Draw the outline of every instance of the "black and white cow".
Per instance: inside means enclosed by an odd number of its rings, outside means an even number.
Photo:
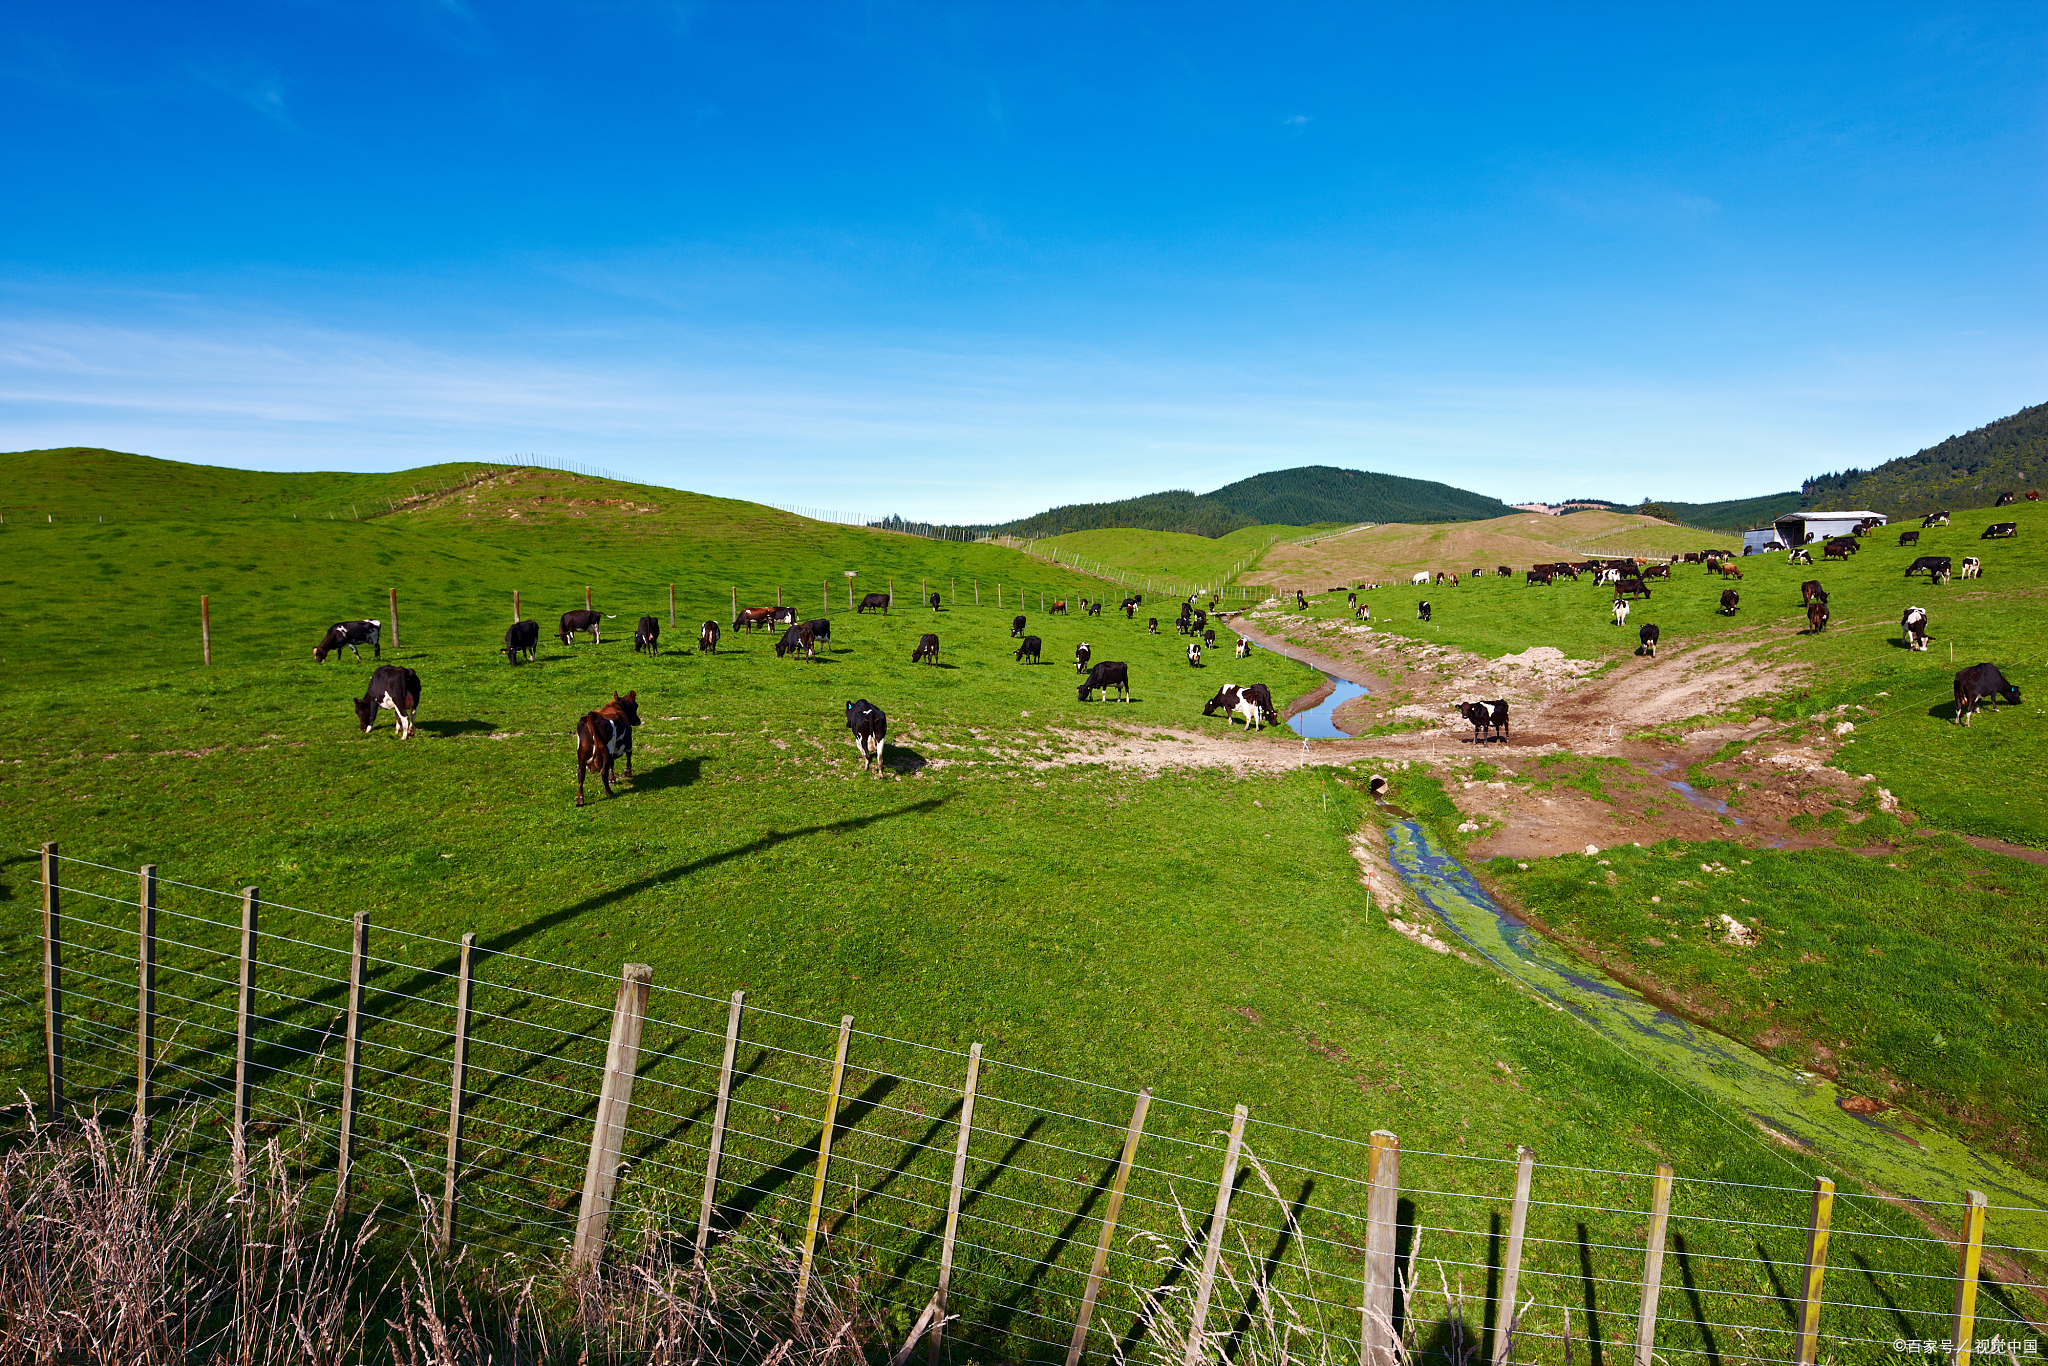
[[[1088,643],[1084,641],[1078,644],[1076,648],[1076,670],[1077,674],[1088,672],[1091,651]]]
[[[1249,658],[1252,650],[1252,644],[1249,639],[1241,636],[1237,640],[1235,648],[1235,657],[1239,659]]]
[[[1269,724],[1277,724],[1279,719],[1273,709],[1269,690],[1263,683],[1247,687],[1231,684],[1223,687],[1204,707],[1204,716],[1212,716],[1219,710],[1225,711],[1227,724],[1242,719],[1249,730],[1256,731]]]
[[[1977,556],[1965,557],[1960,568],[1959,578],[1967,579],[1975,579],[1981,577],[1982,567],[1982,562]]]
[[[1952,557],[1946,556],[1920,556],[1905,570],[1904,577],[1910,578],[1917,573],[1924,571],[1933,579],[1948,575],[1951,571]]]
[[[1157,617],[1148,618],[1148,633],[1155,636],[1158,635],[1159,625]]]
[[[2011,537],[2017,535],[2017,522],[2005,522],[1992,524],[1980,535],[1980,539],[1999,539]]]
[[[776,658],[800,654],[815,660],[816,656],[816,642],[814,633],[803,624],[793,624],[787,627],[775,647]]]
[[[559,621],[558,636],[564,646],[572,645],[577,632],[586,631],[590,634],[593,643],[601,643],[600,624],[605,618],[604,614],[588,609],[576,609],[562,614]]]
[[[921,661],[936,665],[939,646],[939,637],[933,633],[923,633],[909,662],[916,663]]]
[[[612,702],[584,715],[577,723],[577,807],[585,805],[584,784],[586,773],[599,774],[607,797],[613,794],[611,782],[615,763],[623,757],[626,777],[632,778],[632,729],[640,724],[636,691],[621,697],[615,693]]]
[[[1041,663],[1040,656],[1042,645],[1041,639],[1034,635],[1026,635],[1013,657],[1016,661],[1021,662],[1028,656],[1034,664]]]
[[[2017,500],[2017,494],[2009,491],[1999,494],[1994,501],[1994,507],[2002,507],[2014,505]]]
[[[1013,617],[1012,628],[1010,634],[1011,638],[1018,638],[1024,634],[1028,620],[1023,614]]]
[[[1278,725],[1281,719],[1274,705],[1268,685],[1261,683],[1246,686],[1240,689],[1239,698],[1240,706],[1248,704],[1254,707],[1265,725]]]
[[[1186,649],[1187,661],[1191,667],[1201,667],[1202,647],[1199,643],[1190,643]]]
[[[941,595],[935,591],[929,594],[929,603],[931,611],[937,614],[941,609]]]
[[[396,665],[380,666],[371,677],[366,695],[354,702],[355,713],[363,733],[370,734],[379,710],[389,709],[395,712],[395,732],[401,739],[410,739],[414,732],[414,720],[420,700],[421,690],[419,676],[412,669]]]
[[[2005,679],[1997,667],[1988,663],[1980,663],[1957,672],[1954,681],[1954,718],[1958,724],[1969,725],[1971,716],[1981,706],[2001,700],[2013,705],[2021,705],[2021,696],[2017,687]]]
[[[373,619],[337,622],[331,626],[316,646],[314,655],[316,663],[323,662],[329,653],[337,652],[342,648],[348,648],[360,660],[359,644],[371,644],[374,658],[381,658],[381,621]]]
[[[779,624],[787,626],[797,624],[797,610],[792,606],[778,606],[770,609],[769,622],[771,626]]]
[[[536,659],[539,630],[537,621],[526,620],[516,622],[507,628],[502,649],[511,663],[517,664],[522,653],[530,660]]]
[[[857,614],[872,610],[880,610],[884,615],[888,615],[891,599],[888,593],[869,593],[864,595],[857,609]]]
[[[1725,615],[1733,615],[1739,607],[1739,593],[1733,589],[1724,589],[1720,597],[1720,611]]]
[[[1655,657],[1660,639],[1660,627],[1655,624],[1646,624],[1639,630],[1639,654],[1646,652],[1651,658]]]
[[[1618,597],[1613,602],[1611,612],[1613,623],[1617,627],[1625,625],[1631,609],[1630,603],[1626,600]]]
[[[636,625],[633,648],[635,652],[659,653],[658,643],[660,627],[656,617],[643,615]]]
[[[1927,614],[1924,608],[1910,605],[1902,616],[1901,625],[1903,646],[1910,650],[1924,651],[1928,648],[1927,625]]]
[[[1212,650],[1216,647],[1215,633],[1213,629],[1208,629],[1203,632],[1203,644],[1206,649]]]
[[[1459,705],[1458,709],[1467,721],[1473,725],[1475,743],[1481,742],[1490,732],[1497,735],[1504,741],[1509,740],[1509,705],[1505,699],[1494,699]]]
[[[865,699],[846,703],[846,725],[854,734],[856,747],[862,758],[864,771],[872,765],[878,776],[884,752],[884,743],[887,731],[887,718],[880,708]]]
[[[1102,606],[1102,601],[1096,600],[1088,604],[1086,611],[1086,615],[1099,618]]]
[[[1938,527],[1946,527],[1949,523],[1949,515],[1945,510],[1927,514],[1923,519],[1921,525],[1923,529]]]
[[[1425,600],[1418,603],[1418,620],[1428,623],[1431,619],[1431,604]]]
[[[715,620],[705,620],[700,628],[700,653],[716,653],[721,632],[719,625]]]
[[[1086,702],[1091,691],[1101,690],[1103,701],[1107,702],[1109,692],[1113,689],[1121,692],[1121,700],[1126,703],[1130,701],[1129,692],[1128,667],[1124,662],[1105,661],[1094,665],[1078,690],[1078,701]]]
[[[830,620],[821,618],[811,620],[801,624],[811,632],[815,645],[822,647],[829,644],[832,638]]]

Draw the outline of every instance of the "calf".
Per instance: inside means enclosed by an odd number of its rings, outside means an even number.
[[[1973,579],[1981,577],[1982,563],[1978,557],[1971,556],[1964,558],[1960,571],[1960,577],[1964,579]]]
[[[1019,638],[1024,634],[1027,624],[1027,618],[1023,614],[1013,617],[1012,627],[1010,638]]]
[[[866,700],[860,700],[846,703],[846,725],[854,734],[856,747],[862,759],[864,772],[872,765],[878,777],[884,750],[884,745],[887,729],[887,719],[883,711]]]
[[[1830,619],[1829,609],[1825,601],[1818,601],[1809,605],[1806,612],[1810,633],[1818,633],[1826,628]]]
[[[1078,689],[1078,701],[1086,702],[1091,691],[1100,691],[1105,702],[1111,689],[1120,691],[1122,702],[1129,703],[1128,665],[1123,662],[1105,661],[1094,665]]]
[[[1917,546],[1919,539],[1919,530],[1908,530],[1899,533],[1898,545],[1902,547],[1909,545]]]
[[[1639,641],[1638,654],[1647,653],[1650,657],[1655,658],[1660,638],[1660,628],[1655,624],[1646,624],[1639,630]]]
[[[732,625],[735,630],[740,629],[754,630],[769,625],[773,609],[765,608],[742,608],[733,618]]]
[[[1924,608],[1910,605],[1902,616],[1901,625],[1903,646],[1910,650],[1923,651],[1927,649],[1927,614]]]
[[[787,627],[775,647],[776,658],[800,654],[815,660],[816,656],[816,640],[814,632],[804,625],[794,624]]]
[[[1431,619],[1431,605],[1427,600],[1418,602],[1418,620],[1428,623]]]
[[[584,781],[587,773],[599,774],[607,797],[613,794],[611,782],[616,760],[624,758],[626,778],[632,778],[632,729],[640,724],[636,692],[630,692],[622,698],[615,693],[612,702],[584,715],[577,723],[577,795],[575,805],[581,808],[585,803]]]
[[[1973,713],[1983,705],[2001,700],[2013,705],[2021,704],[2021,696],[2017,687],[2006,680],[1998,668],[1990,663],[1980,663],[1957,672],[1954,681],[1954,716],[1957,723],[1967,726]]]
[[[370,733],[379,710],[389,709],[395,712],[395,732],[401,739],[410,739],[414,732],[414,720],[420,699],[421,689],[419,677],[412,669],[396,665],[380,666],[373,673],[365,696],[354,701],[355,714],[364,734]]]
[[[1627,600],[1617,597],[1612,604],[1612,617],[1614,625],[1618,627],[1624,625],[1630,613],[1630,604]]]
[[[1148,634],[1154,635],[1158,635],[1159,625],[1157,617],[1148,618]]]
[[[638,621],[635,632],[633,649],[636,653],[643,652],[658,654],[659,623],[655,617],[643,615]]]
[[[716,653],[721,630],[716,620],[705,620],[700,628],[700,652]]]
[[[1909,578],[1924,570],[1933,578],[1946,575],[1951,572],[1952,558],[1947,556],[1922,556],[1915,559],[1905,572],[1904,577]]]
[[[577,631],[588,631],[593,643],[601,644],[600,624],[605,615],[593,610],[577,609],[561,614],[558,633],[563,646],[572,645]]]
[[[372,644],[374,658],[381,659],[381,622],[375,619],[338,622],[331,626],[317,645],[314,654],[316,663],[323,662],[327,655],[342,648],[350,648],[356,659],[360,659],[359,645],[365,643]]]
[[[1199,643],[1191,643],[1187,646],[1186,653],[1187,661],[1191,667],[1201,667],[1202,647]]]
[[[1734,589],[1724,589],[1720,596],[1720,611],[1725,615],[1733,615],[1739,606],[1739,594]]]
[[[1252,650],[1251,640],[1244,637],[1239,637],[1235,646],[1235,657],[1241,659],[1248,658]]]
[[[939,640],[937,635],[932,633],[923,633],[909,662],[915,663],[920,661],[935,665],[939,648]]]
[[[1088,642],[1082,642],[1077,645],[1075,654],[1077,674],[1084,673],[1089,670],[1090,648]]]
[[[1034,635],[1026,635],[1012,657],[1020,663],[1027,655],[1035,665],[1041,662],[1040,656],[1042,647],[1041,639]]]
[[[1980,539],[2000,539],[2014,536],[2017,532],[2017,522],[2005,522],[1992,524],[1980,535]]]
[[[880,610],[884,615],[888,615],[891,599],[888,593],[868,593],[863,597],[857,610],[857,614],[872,610]]]
[[[1801,584],[1802,606],[1807,605],[1817,600],[1823,602],[1827,602],[1828,595],[1822,583],[1816,580],[1808,580]]]
[[[527,620],[516,622],[506,629],[503,651],[511,663],[518,664],[521,652],[530,660],[536,659],[539,630],[537,621]]]
[[[1936,527],[1946,527],[1949,523],[1949,514],[1945,511],[1937,511],[1926,515],[1921,524],[1923,530]]]

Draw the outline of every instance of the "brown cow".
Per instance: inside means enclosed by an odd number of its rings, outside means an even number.
[[[1817,601],[1810,604],[1807,609],[1807,617],[1810,632],[1817,633],[1825,629],[1830,619],[1828,606],[1825,601]]]
[[[613,795],[611,781],[615,760],[624,757],[626,778],[632,778],[632,729],[640,723],[635,692],[630,692],[622,698],[615,692],[613,701],[582,717],[576,725],[578,765],[576,807],[585,805],[584,784],[586,772],[600,775],[607,796]]]

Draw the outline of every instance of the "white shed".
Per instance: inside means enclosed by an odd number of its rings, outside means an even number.
[[[1779,540],[1788,546],[1800,546],[1852,533],[1857,525],[1872,519],[1881,526],[1888,521],[1887,515],[1877,512],[1859,511],[1822,511],[1787,514],[1774,520],[1773,528]]]
[[[1787,547],[1776,527],[1772,526],[1758,529],[1751,529],[1743,532],[1743,554],[1747,555],[1771,551],[1783,550]]]

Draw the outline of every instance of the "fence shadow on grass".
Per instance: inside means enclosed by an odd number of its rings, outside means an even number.
[[[716,1246],[725,1235],[735,1230],[796,1176],[815,1167],[824,1135],[823,1128],[817,1136],[770,1164],[766,1164],[760,1174],[714,1210],[710,1243]],[[832,1129],[835,1145],[845,1131],[860,1125],[901,1082],[900,1078],[885,1075],[875,1078],[859,1096],[843,1106],[835,1118]]]
[[[1702,1348],[1710,1366],[1721,1366],[1721,1359],[1713,1332],[1705,1317],[1704,1307],[1696,1280],[1689,1247],[1683,1234],[1673,1233],[1673,1247],[1690,1314],[1701,1341]]]
[[[443,738],[453,738],[468,734],[491,733],[499,729],[496,723],[475,719],[459,720],[437,720],[416,722],[417,728],[432,735]]]

